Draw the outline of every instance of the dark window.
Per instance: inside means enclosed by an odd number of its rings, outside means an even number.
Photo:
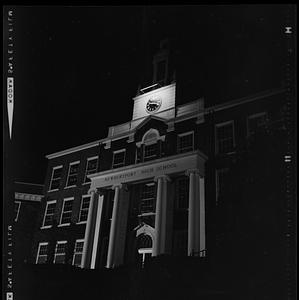
[[[88,213],[90,202],[90,196],[86,196],[84,197],[83,195],[82,199],[80,213],[79,218],[79,222],[83,222],[87,221]]]
[[[222,154],[232,152],[234,148],[234,129],[233,122],[228,122],[228,123],[216,125],[216,153]]]
[[[113,168],[116,168],[121,167],[125,165],[125,151],[122,151],[118,152],[114,152],[113,159]]]
[[[45,263],[47,262],[48,250],[48,243],[40,243],[39,246],[37,258],[36,263],[38,264]]]
[[[248,135],[250,135],[257,131],[258,129],[263,128],[265,127],[267,119],[267,115],[264,111],[264,113],[261,113],[249,116],[247,121],[248,129]]]
[[[195,150],[194,149],[194,144],[193,140],[194,140],[193,136],[193,132],[185,134],[183,134],[178,136],[178,153],[182,153]]]
[[[79,168],[79,162],[74,163],[70,164],[69,169],[68,177],[67,182],[67,186],[73,186],[77,184],[77,180]]]
[[[67,242],[57,242],[55,250],[54,261],[55,264],[61,264],[65,263],[66,249]]]
[[[81,265],[83,251],[84,241],[78,240],[77,240],[75,245],[74,252],[73,261],[73,265],[80,267]]]
[[[71,222],[72,209],[73,203],[73,199],[69,199],[71,200],[64,200],[63,210],[62,212],[60,224],[70,224]]]
[[[146,161],[154,159],[157,157],[157,149],[158,151],[157,143],[149,145],[144,145],[144,161]]]
[[[88,159],[87,161],[87,165],[85,175],[85,181],[83,182],[87,183],[85,182],[90,182],[91,180],[86,176],[88,175],[96,173],[97,169],[98,158],[91,158],[93,159]]]
[[[153,183],[146,183],[148,184],[144,184],[141,189],[141,193],[140,212],[142,214],[147,213],[154,212],[155,193],[155,184]]]
[[[182,177],[184,178],[179,178],[177,181],[177,205],[179,209],[186,209],[188,208],[189,198],[189,181],[188,177]]]
[[[60,181],[62,176],[62,171],[63,167],[61,166],[59,167],[57,167],[53,168],[51,181],[50,186],[50,190],[52,190],[59,189],[60,185]]]
[[[46,207],[44,219],[43,226],[52,226],[53,222],[53,219],[55,211],[56,206],[56,202],[50,202],[52,203],[47,203],[47,205]]]

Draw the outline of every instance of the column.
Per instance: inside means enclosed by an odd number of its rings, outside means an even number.
[[[165,249],[166,227],[166,218],[167,196],[167,181],[171,181],[167,175],[162,175],[155,178],[155,181],[157,181],[157,195],[156,202],[155,223],[155,227],[156,237],[155,242],[153,246],[153,251],[152,256],[156,256],[165,253]]]
[[[107,268],[109,268],[113,267],[114,258],[115,246],[116,242],[117,226],[119,211],[119,198],[120,190],[122,186],[123,185],[119,184],[112,187],[113,188],[115,192],[114,196],[114,200],[112,216],[110,231],[109,240],[108,252],[107,259]]]
[[[186,174],[189,176],[189,198],[188,221],[188,256],[197,255],[201,255],[205,249],[205,207],[204,182],[204,178],[200,178],[199,172],[197,169],[187,170]]]
[[[98,201],[98,194],[96,188],[95,190],[91,190],[87,193],[90,193],[91,195],[90,203],[88,212],[88,216],[85,230],[85,234],[83,251],[81,267],[84,268],[90,268],[91,264],[91,258],[93,250],[94,233],[95,229],[96,217],[97,213]]]

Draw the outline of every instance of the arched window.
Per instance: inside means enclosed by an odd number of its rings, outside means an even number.
[[[159,153],[158,141],[160,138],[160,136],[158,130],[154,129],[151,129],[145,133],[142,140],[143,148],[143,161],[146,161],[154,159],[158,157]]]

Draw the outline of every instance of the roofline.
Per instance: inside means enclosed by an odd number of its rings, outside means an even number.
[[[44,184],[40,184],[32,183],[24,182],[16,181],[13,183],[17,183],[29,185],[43,186],[44,186]]]
[[[255,101],[259,99],[281,93],[286,91],[286,88],[278,88],[274,89],[268,90],[244,97],[235,99],[230,101],[219,104],[205,108],[200,114],[207,114],[213,111],[218,111],[230,108],[239,105],[246,103]],[[93,147],[98,145],[103,142],[111,140],[117,139],[128,136],[136,131],[132,129],[132,131],[112,137],[108,137],[92,142],[74,147],[66,149],[61,151],[46,155],[45,157],[48,159],[52,159],[61,156]],[[189,102],[185,104],[179,105],[176,107],[180,107],[190,103],[199,101],[205,98],[201,96],[199,99]],[[176,117],[166,121],[167,122],[172,121],[176,119]],[[194,114],[194,118],[198,115],[198,111]],[[193,113],[190,117],[190,119],[193,115]]]
[[[252,95],[236,99],[212,106],[206,108],[203,110],[207,113],[211,111],[212,110],[217,111],[226,109],[242,104],[255,101],[262,98],[274,95],[279,94],[286,91],[286,88],[276,88],[278,89],[273,89],[262,92],[257,93]]]
[[[96,141],[81,145],[70,148],[60,151],[50,154],[49,154],[45,156],[47,159],[52,159],[61,156],[69,154],[75,152],[90,148],[96,146],[98,146],[101,141],[102,140],[98,140]]]

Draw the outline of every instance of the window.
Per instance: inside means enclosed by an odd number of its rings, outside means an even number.
[[[177,207],[180,209],[187,209],[189,206],[189,178],[187,177],[182,177],[177,180]]]
[[[247,120],[247,130],[248,136],[253,134],[255,132],[260,128],[265,127],[267,119],[267,114],[266,112],[262,112],[262,113],[255,114],[248,117]]]
[[[65,263],[66,250],[67,242],[68,241],[58,241],[56,244],[54,258],[54,263],[57,264],[61,264]]]
[[[53,219],[55,211],[56,205],[56,200],[47,202],[43,223],[43,227],[51,227],[53,224]]]
[[[77,180],[79,168],[80,161],[76,162],[70,163],[69,168],[67,182],[67,187],[74,186],[77,184]]]
[[[63,167],[62,166],[58,166],[53,168],[51,180],[50,185],[50,190],[55,190],[59,189],[60,185],[60,181],[62,176],[62,171]]]
[[[216,127],[216,153],[221,154],[232,152],[234,148],[235,143],[234,138],[234,125],[233,121],[229,121],[221,124],[217,124]]]
[[[39,243],[38,251],[36,260],[36,264],[40,264],[45,263],[47,262],[48,252],[48,243],[46,242],[42,243]]]
[[[15,201],[14,204],[14,217],[15,215],[14,221],[16,222],[18,221],[19,211],[20,213],[21,202],[19,201]]]
[[[121,167],[125,165],[125,150],[123,149],[124,150],[115,151],[113,154],[113,168],[116,168]]]
[[[81,206],[80,210],[79,219],[79,223],[85,222],[87,221],[88,213],[90,202],[91,195],[85,195],[83,196],[82,197]]]
[[[88,158],[87,163],[85,175],[85,178],[84,183],[89,183],[91,180],[86,176],[88,175],[96,173],[97,171],[98,158],[96,157],[92,157],[94,158]]]
[[[69,199],[64,199],[63,207],[60,221],[60,225],[69,225],[71,222],[72,210],[73,202],[73,198],[67,198]]]
[[[73,261],[72,264],[78,267],[82,266],[81,265],[82,258],[83,252],[84,240],[76,240],[75,246],[74,249]]]
[[[194,131],[182,134],[179,134],[178,137],[178,153],[182,153],[195,150],[194,149],[194,134],[193,132]]]
[[[140,213],[143,214],[150,213],[154,212],[154,208],[155,192],[155,183],[149,183],[142,185],[141,192]]]
[[[220,204],[219,203],[219,198],[223,193],[225,186],[225,177],[229,169],[228,168],[224,168],[222,169],[216,170],[216,205]]]
[[[149,145],[144,145],[144,161],[147,161],[153,159],[157,157],[157,152],[158,146],[157,148],[157,143]]]

